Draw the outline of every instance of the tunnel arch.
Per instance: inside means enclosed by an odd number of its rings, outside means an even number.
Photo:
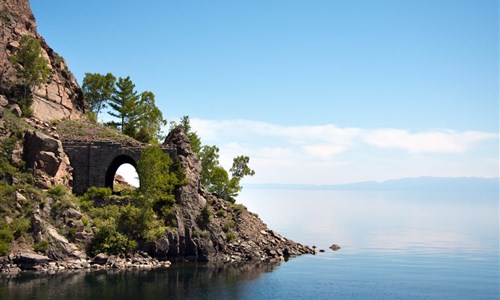
[[[137,169],[137,164],[135,160],[130,156],[125,154],[121,154],[123,155],[119,155],[113,159],[110,165],[108,166],[105,177],[105,187],[107,187],[113,189],[113,184],[115,175],[119,167],[124,164],[129,164],[133,166],[133,167]]]

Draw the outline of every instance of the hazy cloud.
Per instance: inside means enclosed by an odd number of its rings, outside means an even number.
[[[197,131],[204,144],[217,144],[220,149],[220,161],[226,167],[230,167],[233,157],[242,154],[251,156],[251,166],[257,170],[257,175],[247,182],[319,183],[332,183],[419,176],[496,176],[498,165],[491,162],[492,158],[498,156],[498,147],[490,143],[485,147],[479,147],[480,143],[498,140],[499,134],[476,131],[457,131],[445,129],[434,129],[416,132],[393,128],[372,129],[339,127],[332,124],[308,126],[288,126],[248,120],[213,120],[191,119],[193,130]],[[445,158],[440,154],[448,154]]]

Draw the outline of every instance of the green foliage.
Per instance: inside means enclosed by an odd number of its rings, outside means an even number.
[[[90,244],[90,254],[93,256],[98,254],[102,252],[111,254],[115,254],[128,253],[136,249],[138,245],[136,241],[129,238],[125,235],[119,232],[116,223],[113,219],[109,219],[109,220],[102,222],[98,228],[96,233],[93,239]]]
[[[21,38],[21,40],[19,49],[17,53],[10,58],[13,63],[18,77],[19,78],[24,89],[24,94],[19,104],[25,116],[29,116],[31,113],[30,107],[32,102],[32,99],[30,94],[34,88],[46,82],[48,78],[50,70],[47,61],[42,56],[40,43],[36,38],[26,35]]]
[[[234,226],[234,222],[232,218],[230,218],[224,223],[223,227],[223,231],[226,233],[228,233]]]
[[[52,187],[47,191],[49,195],[57,199],[59,199],[67,194],[68,191],[65,186],[61,185],[56,185]]]
[[[208,238],[209,236],[209,232],[205,230],[202,230],[198,228],[194,229],[192,235],[196,237],[203,238]]]
[[[14,236],[11,230],[7,228],[4,228],[0,229],[0,241],[2,241],[8,243],[12,242],[14,240]],[[8,227],[4,224],[2,224],[2,227]]]
[[[211,219],[211,212],[209,209],[209,204],[205,205],[201,211],[199,216],[198,219],[204,226],[206,226],[210,223]]]
[[[134,119],[138,112],[138,107],[137,103],[140,98],[135,90],[135,86],[129,77],[123,78],[120,77],[116,83],[116,89],[114,93],[108,103],[112,111],[108,112],[111,116],[120,119],[119,128],[123,133],[127,134],[127,130],[128,131],[136,130],[133,128],[134,124],[130,124],[133,119]]]
[[[247,156],[240,155],[242,156],[238,156],[233,159],[233,164],[230,170],[232,177],[236,178],[241,179],[246,176],[251,176],[255,175],[255,171],[253,170],[248,166],[250,160],[251,159]]]
[[[233,231],[232,232],[231,230],[226,233],[226,240],[229,244],[230,243],[236,242],[237,238]]]
[[[156,142],[160,139],[161,129],[162,126],[166,125],[167,122],[163,118],[162,112],[159,109],[155,104],[155,97],[153,93],[149,91],[146,91],[141,94],[140,100],[138,104],[138,113],[136,117],[135,124],[136,122],[134,137],[138,140],[145,143]]]
[[[8,254],[9,252],[10,246],[9,248],[9,243],[8,243],[4,241],[0,240],[0,256],[4,256]]]
[[[143,149],[141,156],[136,169],[139,177],[140,185],[139,191],[144,194],[145,197],[155,203],[160,203],[162,206],[166,204],[174,205],[175,201],[174,192],[175,186],[181,182],[178,177],[179,172],[171,172],[172,160],[168,154],[163,152],[159,146],[153,145]]]
[[[203,146],[200,153],[201,167],[202,165],[201,180],[202,184],[212,193],[223,199],[232,202],[236,201],[234,199],[242,189],[240,182],[244,176],[252,176],[256,173],[248,166],[249,160],[249,156],[239,156],[233,159],[233,165],[231,169],[232,176],[230,179],[228,172],[219,164],[219,148],[216,146]]]
[[[221,209],[219,209],[218,211],[217,209],[216,216],[220,217],[224,217],[226,214],[225,210]]]
[[[31,223],[30,219],[26,218],[15,218],[10,225],[10,227],[15,238],[16,239],[22,236],[23,234],[28,232],[31,228]]]
[[[49,242],[47,240],[43,240],[38,243],[36,243],[33,245],[33,249],[37,252],[44,253],[48,251],[49,247]]]
[[[239,214],[240,213],[245,209],[247,208],[245,206],[241,204],[231,203],[230,206],[235,212]]]
[[[115,89],[115,85],[116,79],[114,75],[110,73],[104,75],[97,73],[85,73],[85,76],[83,80],[82,89],[85,98],[91,110],[95,115],[95,119],[97,120],[99,114],[102,109],[106,108],[106,102],[110,100],[112,96]]]
[[[201,148],[201,140],[197,133],[191,131],[190,119],[189,116],[182,116],[178,125],[176,122],[171,122],[171,129],[175,128],[177,126],[181,126],[185,135],[188,137],[192,150],[199,156],[200,156]]]

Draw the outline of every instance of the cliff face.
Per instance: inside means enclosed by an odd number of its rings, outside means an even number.
[[[188,139],[179,127],[170,132],[166,139],[165,144],[177,148],[178,157],[184,169],[189,183],[177,190],[176,200],[179,206],[176,214],[177,224],[176,231],[168,233],[165,237],[157,242],[155,256],[164,256],[169,259],[222,261],[270,260],[308,253],[313,253],[312,249],[285,238],[267,227],[257,215],[250,212],[242,205],[231,203],[218,198],[208,192],[201,186],[200,179],[201,166],[197,157],[191,148]]]
[[[49,62],[50,74],[48,82],[35,90],[32,108],[35,117],[43,121],[49,121],[57,119],[77,119],[83,116],[84,108],[84,103],[82,91],[74,77],[69,70],[64,59],[55,52],[38,33],[34,16],[30,8],[29,0],[3,0],[0,4],[0,94],[7,96],[9,102],[16,102],[18,97],[15,90],[16,84],[18,81],[14,67],[9,58],[18,51],[21,39],[25,34],[34,37],[39,40],[42,48],[42,56]]]

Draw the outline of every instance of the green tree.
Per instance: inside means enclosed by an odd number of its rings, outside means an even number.
[[[181,177],[174,172],[171,172],[171,168],[174,163],[168,154],[163,152],[159,146],[155,145],[151,145],[143,149],[141,156],[136,168],[139,176],[140,186],[139,191],[143,193],[145,197],[154,203],[167,204],[175,204],[174,190],[175,186],[180,183]]]
[[[46,82],[47,82],[50,70],[48,63],[42,56],[40,43],[36,38],[26,35],[21,38],[21,40],[19,49],[17,53],[11,57],[11,61],[13,62],[17,75],[21,81],[24,93],[20,103],[24,115],[30,114],[29,108],[32,102],[31,94],[35,88]]]
[[[251,169],[248,165],[250,160],[251,159],[247,156],[240,155],[240,156],[234,158],[233,160],[233,164],[230,170],[232,177],[236,178],[241,179],[245,176],[251,176],[255,175],[255,171]]]
[[[133,123],[137,126],[134,128],[135,132],[133,137],[142,142],[147,143],[153,142],[157,142],[161,134],[161,127],[167,124],[166,119],[163,119],[163,114],[155,104],[155,96],[151,91],[146,91],[141,94],[140,100],[138,104],[138,114],[135,119]]]
[[[91,110],[95,115],[96,119],[102,109],[106,108],[106,102],[110,100],[114,92],[116,79],[114,75],[110,73],[104,75],[97,73],[85,73],[85,75],[82,86],[82,90]]]
[[[256,173],[248,166],[250,159],[248,156],[239,156],[233,159],[233,164],[230,170],[231,174],[229,178],[229,173],[219,164],[219,148],[215,146],[203,146],[200,157],[201,164],[202,166],[201,179],[202,184],[212,193],[225,200],[234,202],[236,197],[242,188],[240,184],[241,179],[246,176],[252,176]]]
[[[137,118],[138,112],[138,103],[139,97],[135,90],[135,86],[129,77],[123,78],[120,77],[116,84],[116,89],[114,93],[109,102],[109,106],[113,110],[107,113],[114,117],[120,119],[118,125],[121,131],[132,136],[135,129],[135,122]]]
[[[212,182],[213,182],[212,177],[213,177],[214,169],[219,166],[219,149],[216,145],[208,146],[206,145],[202,147],[200,154],[200,161],[202,169],[200,174],[201,180],[202,185],[206,187],[210,190]]]

